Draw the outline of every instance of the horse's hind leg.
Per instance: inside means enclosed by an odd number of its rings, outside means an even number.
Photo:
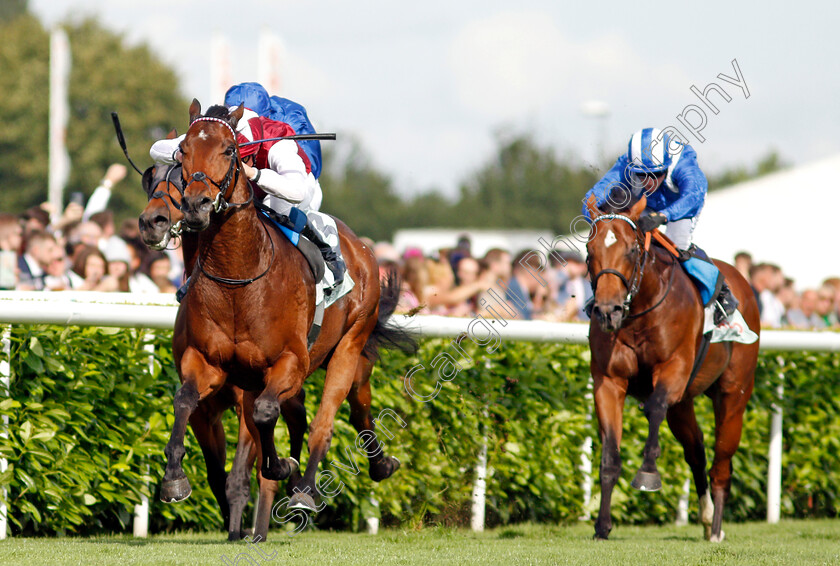
[[[612,527],[611,514],[611,497],[613,489],[621,473],[620,445],[622,434],[623,409],[626,393],[626,380],[622,383],[616,379],[606,378],[593,371],[595,405],[599,423],[599,429],[602,446],[602,453],[599,473],[601,493],[600,509],[595,525],[595,539],[607,540]]]
[[[333,432],[335,416],[341,404],[347,397],[354,383],[356,372],[364,342],[361,332],[346,335],[335,349],[327,369],[322,397],[317,414],[312,424],[309,436],[309,458],[300,487],[291,498],[289,506],[292,507],[316,510],[314,496],[316,492],[315,477],[320,463],[328,452]],[[364,334],[365,339],[369,333]]]
[[[730,492],[732,468],[731,459],[738,447],[741,438],[744,410],[753,390],[753,383],[751,379],[748,385],[732,384],[726,377],[732,373],[729,368],[720,380],[722,384],[716,394],[712,395],[716,420],[714,458],[710,472],[712,499],[714,503],[714,513],[710,541],[721,542],[724,538],[722,527],[723,509]]]
[[[350,423],[354,426],[363,442],[363,447],[369,459],[369,474],[372,480],[379,482],[391,476],[400,466],[399,460],[392,456],[386,456],[382,447],[374,431],[375,421],[370,418],[371,400],[372,402],[371,388],[369,379],[374,363],[366,358],[361,356],[356,371],[356,377],[347,398],[351,408]],[[389,438],[394,437],[383,425],[382,429]]]
[[[257,456],[257,447],[246,421],[246,415],[253,411],[253,396],[249,393],[243,393],[238,400],[237,409],[237,415],[239,419],[239,437],[233,464],[226,483],[226,493],[230,506],[229,541],[236,541],[241,539],[244,533],[242,526],[243,513],[250,495],[250,474]]]
[[[289,399],[281,404],[281,413],[286,423],[289,435],[290,447],[290,457],[295,460],[298,464],[292,471],[287,484],[287,491],[288,495],[292,495],[292,490],[298,485],[302,478],[299,468],[304,437],[307,426],[307,417],[305,405],[305,391],[302,387],[300,391],[296,396]]]
[[[696,418],[693,399],[680,402],[668,409],[667,416],[668,425],[676,439],[683,445],[685,459],[691,469],[699,501],[700,519],[704,527],[704,537],[709,540],[711,535],[714,507],[709,495],[706,471],[706,458],[702,432],[699,427]]]
[[[226,477],[225,467],[226,453],[226,442],[221,417],[224,407],[214,404],[212,399],[210,403],[201,403],[196,411],[190,418],[190,424],[204,457],[206,467],[208,483],[218,503],[224,523],[224,528],[228,529],[230,518],[230,508],[225,489]]]

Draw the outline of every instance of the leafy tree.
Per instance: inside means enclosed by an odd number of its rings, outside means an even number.
[[[178,94],[176,74],[158,60],[146,46],[126,47],[122,36],[105,29],[94,19],[65,24],[71,47],[72,61],[69,92],[70,114],[67,130],[67,145],[71,161],[71,174],[65,193],[80,191],[89,196],[111,163],[125,161],[115,137],[110,112],[118,110],[131,153],[140,167],[150,163],[146,156],[151,143],[173,127],[183,129],[187,121],[187,102]],[[26,14],[0,25],[3,41],[0,45],[0,94],[4,102],[0,111],[5,130],[0,143],[0,183],[7,188],[0,195],[0,210],[16,212],[47,200],[49,84],[49,34],[34,16]],[[139,187],[139,177],[132,174],[115,188],[109,206],[121,217],[135,216],[145,203],[145,196]]]
[[[582,196],[598,179],[597,174],[585,166],[577,165],[571,157],[558,157],[553,148],[539,148],[530,136],[519,134],[509,138],[500,138],[497,154],[474,174],[472,178],[462,185],[460,199],[455,208],[463,226],[482,228],[536,228],[549,229],[557,233],[569,232],[570,221],[580,214]]]
[[[324,200],[321,210],[340,218],[360,236],[367,236],[375,240],[389,239],[400,226],[404,216],[405,204],[395,192],[390,178],[373,167],[357,139],[351,139],[345,156],[341,155],[326,143],[324,149],[324,167],[320,179],[324,194]]]
[[[10,21],[27,12],[28,6],[28,0],[0,0],[0,23],[6,22]]]
[[[790,165],[782,159],[776,150],[770,150],[765,156],[758,161],[754,170],[750,170],[747,166],[742,165],[727,169],[716,175],[708,175],[709,191],[716,190],[722,188],[775,172]]]

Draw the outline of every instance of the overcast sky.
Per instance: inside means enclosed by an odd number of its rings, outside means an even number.
[[[183,95],[210,104],[210,39],[214,31],[225,33],[232,46],[234,82],[256,80],[258,35],[264,26],[281,37],[285,46],[282,95],[303,103],[319,130],[358,135],[377,167],[393,175],[400,193],[411,194],[433,188],[453,197],[461,181],[493,154],[495,132],[531,132],[538,140],[591,162],[597,156],[598,120],[582,114],[581,105],[586,100],[606,101],[611,112],[605,123],[607,152],[611,158],[624,149],[632,132],[645,126],[674,126],[683,131],[698,153],[701,166],[711,173],[735,164],[750,164],[772,147],[793,163],[804,163],[840,152],[840,103],[840,41],[835,27],[840,19],[840,4],[825,2],[619,2],[497,1],[493,0],[359,1],[321,0],[317,2],[184,0],[30,0],[31,7],[48,25],[69,17],[93,13],[109,28],[125,34],[130,43],[147,42],[181,76]],[[703,109],[707,120],[701,144],[677,118],[692,103]],[[712,81],[721,86],[732,100],[709,94],[718,114],[705,107],[690,90],[692,85],[702,90]],[[720,73],[736,79],[732,59],[736,59],[748,91],[717,78]],[[685,118],[697,125],[702,116],[691,110]]]

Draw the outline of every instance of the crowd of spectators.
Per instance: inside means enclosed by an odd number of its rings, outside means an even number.
[[[117,231],[112,211],[107,208],[111,187],[126,176],[126,167],[117,163],[109,167],[102,181],[85,204],[75,199],[57,216],[48,204],[32,207],[20,215],[0,212],[0,288],[30,291],[58,291],[65,290],[84,291],[154,293],[174,293],[182,278],[183,260],[179,248],[163,252],[151,250],[140,241],[137,220],[127,220]]]
[[[107,207],[111,187],[126,176],[126,167],[116,164],[111,166],[85,206],[75,198],[60,215],[54,215],[47,204],[31,208],[19,215],[0,213],[0,289],[51,291],[68,290],[115,291],[145,293],[174,293],[184,278],[181,247],[155,252],[141,243],[136,219],[128,219],[116,230],[113,213]],[[517,253],[494,247],[478,258],[472,254],[470,238],[463,236],[451,247],[426,256],[417,246],[400,253],[390,243],[366,241],[376,256],[383,276],[395,269],[400,275],[402,288],[397,312],[405,314],[432,314],[461,317],[488,316],[507,319],[561,321],[588,321],[584,306],[592,294],[584,259],[578,252],[556,250],[549,254],[527,250]],[[754,263],[749,253],[741,252],[734,257],[734,265],[749,280],[760,306],[762,326],[772,328],[826,329],[840,327],[840,277],[827,278],[819,287],[797,291],[792,280],[773,263]]]
[[[584,258],[578,252],[557,250],[549,254],[523,250],[514,256],[508,250],[490,249],[481,258],[471,255],[469,239],[464,235],[453,248],[442,249],[426,257],[419,248],[409,248],[400,255],[389,242],[368,242],[378,260],[382,276],[391,269],[397,269],[402,276],[402,294],[397,312],[404,314],[433,314],[464,317],[500,315],[507,319],[562,321],[589,321],[583,307],[592,294]],[[754,263],[749,253],[739,252],[734,259],[734,264],[751,284],[759,305],[762,327],[769,328],[824,329],[840,327],[840,277],[827,278],[817,289],[796,290],[792,279],[785,276],[777,265],[770,263]],[[488,308],[498,304],[489,300],[494,293],[506,301],[507,312],[497,308],[488,315]],[[549,262],[549,266],[541,265],[546,257]]]

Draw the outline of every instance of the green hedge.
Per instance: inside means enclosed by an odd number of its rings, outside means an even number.
[[[592,513],[598,505],[597,473],[600,449],[588,381],[589,351],[583,346],[506,343],[490,355],[472,344],[466,349],[470,362],[448,340],[427,340],[414,357],[387,351],[373,373],[374,414],[389,408],[405,422],[404,428],[386,419],[393,438],[379,437],[404,465],[394,477],[376,485],[368,479],[366,462],[359,456],[360,475],[349,473],[348,454],[356,454],[347,404],[339,412],[332,447],[323,466],[337,475],[345,487],[314,520],[323,528],[359,528],[363,518],[379,514],[386,525],[418,526],[430,522],[451,525],[468,525],[475,463],[485,434],[488,442],[488,525],[532,521],[569,522]],[[221,519],[207,485],[201,452],[189,433],[184,467],[195,491],[187,501],[174,505],[157,502],[157,491],[164,468],[163,450],[172,425],[172,397],[178,383],[172,363],[169,332],[150,337],[135,330],[14,326],[11,349],[12,388],[0,404],[0,414],[8,418],[8,438],[0,438],[0,455],[10,463],[0,480],[6,486],[10,520],[14,534],[88,534],[129,529],[133,507],[143,493],[152,499],[151,528],[155,532],[179,529],[212,530],[221,528]],[[742,444],[734,460],[733,495],[726,514],[729,520],[764,519],[769,423],[780,373],[785,374],[784,425],[783,516],[836,516],[835,494],[840,478],[837,456],[840,451],[840,363],[835,355],[795,354],[762,354],[754,394],[747,411]],[[629,400],[625,409],[622,476],[612,502],[616,523],[673,521],[682,485],[689,474],[680,448],[669,432],[663,434],[659,466],[665,484],[660,492],[643,494],[628,486],[640,463],[647,425],[635,401]],[[402,382],[408,368],[424,365],[411,379],[417,395],[431,395],[434,383],[432,363],[442,352],[461,362],[461,371],[427,403],[407,396]],[[587,436],[593,438],[594,495],[589,509],[583,509],[581,450]],[[713,419],[710,400],[702,398],[697,407],[711,462]],[[307,381],[307,408],[312,421],[323,382],[322,371]],[[232,410],[225,416],[231,462],[237,424]],[[285,426],[276,427],[280,449],[287,445]],[[155,347],[153,370],[149,371],[147,344]]]

